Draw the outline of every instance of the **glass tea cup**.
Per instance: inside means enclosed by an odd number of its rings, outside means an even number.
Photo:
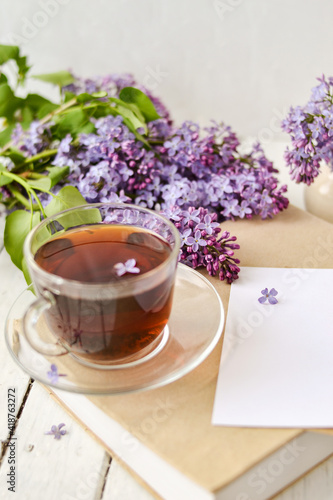
[[[168,319],[171,311],[174,284],[180,244],[179,232],[170,221],[157,213],[143,207],[118,203],[100,203],[85,205],[66,210],[44,220],[29,233],[24,244],[24,254],[36,296],[35,300],[25,313],[23,321],[24,334],[34,350],[48,356],[55,356],[69,353],[82,363],[99,368],[112,368],[140,363],[158,351],[166,340]],[[44,329],[50,330],[55,342],[45,341]]]

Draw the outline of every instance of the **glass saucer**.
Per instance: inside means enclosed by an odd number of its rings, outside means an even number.
[[[22,318],[29,304],[36,299],[28,287],[16,300],[8,314],[5,331],[6,343],[11,354],[20,367],[33,378],[51,387],[76,393],[93,394],[117,394],[135,392],[159,387],[174,381],[188,373],[200,364],[211,352],[216,345],[221,335],[224,322],[224,312],[221,300],[215,289],[205,277],[187,266],[178,264],[172,311],[168,324],[169,335],[163,348],[156,355],[137,365],[109,370],[101,370],[84,365],[69,354],[56,357],[45,356],[34,351],[26,339],[22,331]],[[52,340],[52,333],[48,334]]]

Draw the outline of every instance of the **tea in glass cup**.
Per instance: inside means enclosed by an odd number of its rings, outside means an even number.
[[[80,361],[95,365],[112,367],[142,360],[159,346],[171,311],[176,268],[180,244],[178,231],[170,221],[149,209],[131,205],[114,203],[116,204],[92,204],[67,210],[45,220],[33,229],[26,239],[24,251],[29,271],[38,299],[28,310],[24,319],[24,328],[27,339],[36,350],[50,355],[68,352],[76,356]],[[42,343],[35,326],[41,313],[57,342],[52,345]]]

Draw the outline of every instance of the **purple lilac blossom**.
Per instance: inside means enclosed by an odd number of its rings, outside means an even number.
[[[49,148],[51,142],[50,123],[46,124],[41,124],[37,121],[33,121],[30,126],[27,130],[23,130],[21,124],[17,124],[14,129],[12,133],[11,138],[13,143],[27,157],[36,155],[45,149]]]
[[[70,165],[69,182],[78,188],[88,202],[106,200],[122,191],[130,198],[133,203],[155,209],[159,207],[165,210],[175,205],[185,210],[190,206],[203,206],[217,213],[220,221],[242,217],[250,218],[255,215],[271,217],[288,206],[288,201],[283,195],[286,191],[285,185],[278,189],[273,166],[265,157],[261,148],[257,147],[243,160],[233,148],[236,143],[232,132],[226,126],[214,127],[215,136],[204,137],[199,139],[195,125],[190,122],[184,123],[180,129],[173,129],[173,138],[149,151],[129,131],[120,117],[108,116],[95,121],[96,132],[92,134],[82,134],[75,146],[68,136],[62,140],[53,164],[59,166]],[[218,147],[215,141],[221,141],[221,135],[230,133]],[[176,138],[177,150],[173,141]]]
[[[322,162],[326,163],[333,169],[333,77],[326,79],[324,75],[318,79],[320,83],[312,89],[311,97],[307,103],[302,107],[299,106],[291,107],[287,117],[281,122],[282,129],[290,135],[292,147],[286,149],[284,156],[288,167],[291,178],[298,183],[302,182],[310,185],[320,173],[320,167]]]
[[[278,295],[278,292],[273,287],[269,292],[267,287],[261,291],[262,296],[257,300],[262,304],[263,304],[267,301],[270,303],[268,304],[274,305],[278,303],[278,300],[276,299],[276,295]]]
[[[184,239],[181,254],[181,260],[192,267],[205,266],[210,274],[215,275],[230,282],[237,277],[239,260],[233,258],[233,250],[239,247],[226,231],[219,239],[219,223],[237,218],[272,217],[288,206],[288,200],[285,196],[286,186],[278,187],[278,181],[274,175],[277,171],[266,157],[260,145],[255,143],[250,154],[241,155],[238,150],[240,143],[235,133],[226,125],[213,122],[209,128],[201,129],[198,124],[186,120],[179,128],[174,126],[166,108],[156,97],[135,82],[131,75],[110,75],[86,80],[77,78],[74,83],[62,90],[75,93],[105,91],[111,96],[119,97],[120,90],[127,86],[135,86],[146,92],[154,104],[161,118],[149,123],[147,140],[150,144],[150,149],[137,139],[124,123],[122,117],[110,115],[91,120],[95,128],[93,133],[79,134],[75,139],[69,134],[59,139],[59,144],[49,144],[49,127],[35,123],[25,132],[17,126],[12,138],[28,155],[50,147],[57,147],[57,153],[50,162],[53,166],[69,167],[69,176],[55,187],[54,191],[66,182],[76,187],[88,202],[129,202],[163,212],[179,229]],[[297,121],[302,120],[302,114],[299,110]],[[330,124],[333,135],[333,120]]]
[[[212,276],[218,275],[220,279],[231,283],[238,278],[239,269],[238,265],[240,261],[234,257],[234,250],[239,249],[239,245],[235,243],[236,237],[230,237],[230,233],[225,231],[221,234],[221,230],[220,225],[216,222],[217,214],[213,213],[209,214],[207,209],[201,207],[197,209],[194,207],[189,207],[187,211],[180,210],[176,206],[168,209],[168,213],[162,212],[163,215],[167,215],[173,222],[180,232],[181,238],[181,244],[179,260],[193,268],[205,266],[208,272]],[[177,214],[177,220],[173,219],[173,212]]]

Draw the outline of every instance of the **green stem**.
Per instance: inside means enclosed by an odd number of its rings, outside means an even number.
[[[12,179],[22,186],[27,192],[29,189],[29,185],[19,176],[10,172],[6,171],[0,171],[0,176],[2,175],[4,176]]]
[[[28,194],[32,193],[39,207],[39,208],[45,217],[46,217],[43,207],[40,201],[33,188],[25,181],[19,176],[10,172],[4,171],[0,171],[0,176],[3,175],[12,179],[16,181],[25,189]],[[50,191],[46,189],[39,187],[34,189],[36,189],[64,202],[64,200]],[[23,197],[25,201],[24,205],[26,206],[27,200]],[[20,194],[22,197],[21,193]]]
[[[56,149],[48,149],[50,150],[45,150],[27,159],[21,164],[17,166],[20,167],[23,165],[29,164],[39,160],[42,159],[52,156],[57,153],[58,150]]]
[[[11,193],[25,208],[30,209],[31,209],[31,205],[27,199],[22,195],[18,189],[12,186],[8,185],[7,184],[7,188]],[[37,206],[38,205],[35,205],[35,209]]]
[[[164,141],[162,140],[158,140],[150,139],[148,136],[149,143],[152,145],[163,145],[164,143]]]
[[[30,193],[32,194],[36,201],[40,210],[42,213],[44,218],[46,218],[47,217],[45,213],[44,209],[34,189],[29,189],[28,192],[29,197],[30,197]]]
[[[27,177],[30,179],[36,179],[45,178],[45,175],[37,173],[38,172],[30,172],[32,173],[28,173]]]
[[[24,188],[30,198],[31,194],[32,194],[36,201],[40,211],[41,211],[44,217],[46,217],[46,215],[44,211],[44,209],[38,197],[33,188],[25,181],[19,176],[10,172],[4,171],[0,171],[0,175],[3,175],[12,179],[22,186]],[[22,204],[30,209],[30,204],[27,205],[28,201],[23,197],[25,201],[26,202]],[[45,189],[38,188],[39,191],[45,192],[49,194],[52,194],[47,190],[43,190]],[[22,200],[17,197],[17,194],[14,195],[22,202]],[[20,196],[24,196],[20,193],[19,194]]]
[[[29,199],[30,203],[30,232],[32,228],[33,218],[33,200],[30,192],[28,192]]]
[[[207,248],[208,249],[210,253],[217,255],[220,255],[220,251],[219,253],[216,248],[214,246],[208,245],[204,248]]]

